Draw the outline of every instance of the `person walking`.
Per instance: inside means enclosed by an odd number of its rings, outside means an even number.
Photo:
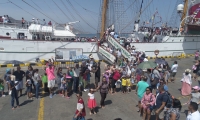
[[[79,81],[79,77],[81,69],[79,66],[79,64],[76,64],[76,65],[73,72],[74,72],[74,92],[78,93],[76,92],[78,92]]]
[[[16,77],[16,81],[18,81],[18,84],[16,85],[16,89],[18,92],[19,93],[20,91],[20,96],[22,96],[23,82],[23,77],[25,76],[25,72],[21,70],[20,66],[18,66],[16,71],[14,71],[14,70],[13,68],[14,73],[13,71],[13,75]]]
[[[75,114],[73,118],[73,120],[85,120],[86,113],[85,109],[84,100],[82,98],[82,92],[80,92],[76,94],[78,100],[77,105],[76,109],[77,107]]]
[[[141,81],[139,81],[136,87],[136,93],[138,97],[138,105],[139,109],[138,112],[141,112],[141,107],[142,109],[141,105],[141,101],[147,87],[149,87],[148,83],[146,82],[147,80],[147,78],[143,76],[142,75]]]
[[[39,92],[40,88],[39,90],[41,82],[41,78],[38,73],[39,71],[40,70],[36,69],[33,71],[32,78],[34,82],[35,88],[35,96],[37,100],[39,97]]]
[[[155,111],[156,115],[156,120],[163,119],[164,119],[164,109],[168,100],[168,97],[164,89],[164,86],[162,85],[160,86],[159,87],[159,92],[156,96],[155,110],[157,111]]]
[[[102,82],[97,85],[99,86],[95,89],[90,89],[93,91],[94,91],[100,90],[101,100],[100,102],[100,106],[101,108],[105,108],[105,101],[109,88],[109,84],[106,80],[106,77],[103,77]]]
[[[25,26],[25,21],[23,17],[22,18],[22,28],[26,27]]]
[[[174,63],[171,68],[171,82],[175,81],[175,77],[177,72],[178,66],[178,62],[176,61],[174,61]]]
[[[190,95],[188,103],[193,102],[197,103],[199,106],[200,102],[200,87],[196,86],[195,86],[191,88],[193,89],[193,91]]]
[[[19,109],[19,104],[18,93],[16,87],[19,83],[19,81],[15,81],[16,77],[12,75],[8,78],[10,78],[9,84],[9,88],[11,91],[11,106],[13,110],[15,109],[14,102],[15,99],[16,101],[17,106]]]
[[[99,81],[100,83],[101,70],[100,65],[100,61],[97,65],[97,68],[96,66],[94,71],[95,75],[95,88],[99,87],[98,86]]]
[[[143,120],[146,120],[147,117],[147,120],[150,120],[151,114],[152,109],[153,111],[153,107],[154,105],[156,100],[155,96],[150,92],[152,92],[149,86],[148,88],[147,86],[146,91],[143,97],[142,96],[141,105],[143,109]]]
[[[55,75],[54,70],[55,72],[55,66],[50,63],[46,69],[46,71],[48,79],[48,89],[49,87],[50,96],[48,97],[52,98],[53,96],[53,89],[55,86]]]
[[[60,66],[57,71],[57,77],[56,82],[57,86],[57,90],[56,89],[54,93],[55,95],[57,91],[59,93],[57,94],[61,94],[61,88],[60,90],[61,86],[61,78],[63,77],[62,68]]]
[[[5,82],[7,86],[7,91],[8,89],[7,93],[9,93],[9,79],[8,79],[11,75],[11,69],[9,68],[6,69],[6,74],[4,76],[4,82]],[[4,90],[5,90],[5,89],[4,88]]]
[[[96,107],[96,102],[95,98],[94,91],[93,92],[90,88],[88,95],[89,99],[88,97],[88,107],[90,110],[90,115],[94,113],[95,115],[96,113],[95,109]]]
[[[186,96],[191,94],[191,87],[192,81],[190,72],[192,71],[190,69],[186,69],[185,72],[184,74],[183,72],[183,78],[181,80],[182,83],[181,94]]]
[[[200,120],[200,114],[198,110],[198,104],[194,102],[191,102],[188,107],[189,111],[189,115],[188,113],[187,118],[186,120]]]

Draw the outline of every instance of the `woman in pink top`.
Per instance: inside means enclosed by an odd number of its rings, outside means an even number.
[[[152,109],[153,111],[153,107],[156,101],[155,95],[152,94],[151,91],[150,87],[147,87],[146,90],[146,92],[143,97],[141,101],[141,103],[143,110],[143,120],[146,120],[146,116],[147,116],[147,120],[150,120],[151,114]]]

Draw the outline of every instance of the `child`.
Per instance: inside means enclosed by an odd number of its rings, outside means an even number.
[[[112,77],[109,77],[109,90],[111,94],[112,94],[111,88],[112,86],[111,82],[112,84]]]
[[[132,90],[135,82],[135,77],[133,72],[131,75],[131,80],[130,78],[131,82],[131,84]]]
[[[195,53],[195,60],[198,60],[199,58],[199,51],[198,49]]]
[[[95,96],[94,95],[94,91],[90,89],[88,95],[89,96],[88,103],[88,107],[90,110],[90,115],[91,115],[93,111],[95,115],[96,114],[95,110],[96,104]]]
[[[127,90],[129,94],[131,90],[131,81],[129,77],[127,75]]]
[[[126,93],[126,89],[127,81],[127,77],[126,76],[122,76],[122,92],[125,93]]]
[[[48,86],[48,82],[47,75],[45,72],[43,76],[42,77],[42,81],[44,90],[47,94],[49,91],[49,90],[47,86]]]
[[[83,86],[83,72],[80,72],[79,79],[79,92],[83,90],[81,89]]]
[[[88,86],[90,82],[90,73],[89,69],[87,69],[84,74],[84,91],[85,91],[89,90],[85,88],[90,86]]]
[[[60,88],[62,91],[62,97],[65,97],[65,93],[67,85],[66,86],[67,82],[66,73],[63,73],[63,77],[61,79],[61,84]]]
[[[27,99],[31,99],[32,101],[32,80],[31,79],[32,75],[30,74],[28,74],[26,84],[25,82],[27,89]]]
[[[5,97],[4,92],[4,81],[0,79],[0,90],[2,97]]]

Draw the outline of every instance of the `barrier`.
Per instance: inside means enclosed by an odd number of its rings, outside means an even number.
[[[45,67],[45,65],[46,67],[45,62],[40,61],[39,63],[32,63],[18,64],[0,64],[0,68],[6,67],[11,68],[19,66],[21,67],[25,67],[31,65],[32,66]],[[75,62],[54,62],[54,65],[57,67],[65,68],[68,67],[75,67],[75,65],[78,63]],[[95,60],[95,62],[104,61],[102,60]],[[80,65],[81,63],[80,61],[78,64]]]
[[[173,59],[174,58],[175,59],[179,59],[186,58],[194,56],[194,54],[188,54],[183,53],[179,54],[174,54],[174,57],[173,55],[171,56],[158,56],[157,58],[170,58]],[[157,59],[155,58],[157,57],[148,57],[148,59]],[[176,55],[178,56],[175,56]]]

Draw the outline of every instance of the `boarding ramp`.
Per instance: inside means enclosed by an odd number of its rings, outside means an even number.
[[[121,50],[122,56],[125,58],[131,59],[131,54],[128,52],[130,51],[128,51],[121,45],[120,44],[120,43],[111,36],[108,37],[108,42],[116,49],[117,49]]]
[[[104,48],[99,46],[98,54],[100,54],[104,59],[104,61],[108,62],[110,64],[114,64],[116,60],[116,57],[112,54],[104,49]]]

